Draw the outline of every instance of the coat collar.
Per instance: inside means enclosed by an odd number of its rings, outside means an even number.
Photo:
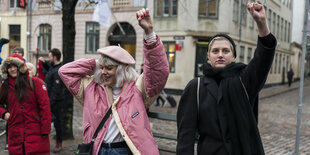
[[[222,90],[220,86],[218,86],[215,80],[211,78],[204,76],[203,80],[203,84],[207,86],[207,90],[209,91],[212,96],[213,97],[215,98],[218,104],[219,104],[222,98]]]

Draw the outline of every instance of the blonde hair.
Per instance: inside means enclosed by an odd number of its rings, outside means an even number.
[[[36,69],[32,63],[28,62],[26,62],[26,64],[28,71],[32,73],[32,74],[34,77],[36,73]]]
[[[106,56],[102,55],[101,56],[97,62],[96,60],[96,69],[94,75],[94,80],[96,83],[100,83],[100,84],[104,82],[104,80],[102,76],[101,70],[99,66],[100,65],[107,66],[112,65],[117,66],[116,73],[116,82],[114,86],[117,87],[122,87],[125,81],[126,82],[131,82],[136,81],[139,75],[138,74],[134,68],[133,65],[124,64],[116,61]]]

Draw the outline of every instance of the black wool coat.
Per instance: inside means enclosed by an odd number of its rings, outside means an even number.
[[[64,64],[61,63],[57,65],[52,65],[47,68],[48,71],[46,75],[45,76],[45,82],[47,86],[48,95],[50,100],[50,102],[53,106],[53,104],[65,101],[65,95],[66,87],[60,77],[58,73],[59,68]],[[46,65],[47,67],[47,63],[43,63],[44,68]]]
[[[197,78],[190,81],[184,90],[183,94],[180,101],[177,113],[177,125],[178,129],[177,152],[178,155],[194,155],[194,148],[196,131],[200,136],[197,150],[199,155],[228,155],[233,154],[243,155],[248,155],[241,152],[233,152],[232,141],[237,139],[232,139],[234,136],[230,134],[229,119],[222,103],[223,93],[224,92],[220,86],[222,82],[210,77],[204,75],[201,79],[199,98],[199,111],[197,104]],[[258,41],[254,56],[248,65],[236,73],[236,75],[232,77],[230,81],[242,85],[243,90],[238,90],[232,93],[241,93],[252,109],[250,109],[254,118],[257,111],[257,100],[258,94],[264,85],[272,63],[277,43],[275,37],[270,33],[267,37],[258,37]],[[257,118],[255,119],[250,119],[256,124],[255,128],[257,128]],[[265,153],[256,153],[260,155]],[[231,104],[239,104],[237,102]]]

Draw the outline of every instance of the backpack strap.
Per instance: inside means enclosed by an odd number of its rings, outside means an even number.
[[[199,111],[200,99],[199,100],[200,96],[199,98],[200,94],[199,96],[200,88],[200,77],[198,77],[197,91],[197,109],[199,114]]]

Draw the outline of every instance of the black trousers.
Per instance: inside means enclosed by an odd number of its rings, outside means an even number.
[[[58,142],[62,142],[62,132],[63,124],[64,114],[63,103],[65,102],[61,101],[58,101],[60,102],[55,102],[51,104],[51,111],[54,115],[55,116],[54,125],[56,132],[56,141]]]

